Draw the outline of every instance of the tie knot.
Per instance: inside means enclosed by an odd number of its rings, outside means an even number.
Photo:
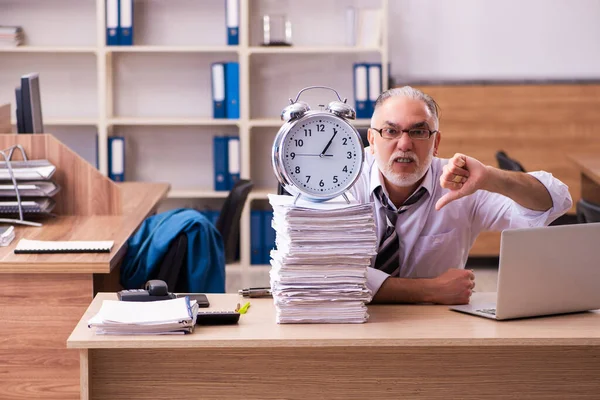
[[[375,196],[377,197],[383,207],[395,214],[400,214],[408,209],[404,207],[412,205],[418,202],[428,191],[423,187],[421,187],[414,193],[399,207],[397,211],[391,205],[388,198],[384,192],[382,185],[376,187],[374,191]]]

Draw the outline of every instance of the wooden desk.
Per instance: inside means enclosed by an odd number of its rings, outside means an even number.
[[[77,355],[65,348],[65,341],[97,291],[111,291],[118,280],[119,264],[126,250],[126,241],[148,215],[154,213],[158,204],[167,195],[169,184],[124,183],[120,185],[123,202],[123,216],[62,216],[45,222],[43,227],[16,227],[16,237],[9,247],[0,247],[0,398],[19,399],[43,398],[48,399],[79,399],[79,361]],[[12,251],[21,237],[45,240],[114,240],[114,246],[110,254],[57,254],[15,255]]]
[[[569,155],[569,159],[576,165],[579,170],[581,178],[581,198],[595,203],[600,204],[600,153],[594,154],[573,154]]]
[[[600,390],[600,313],[593,312],[550,317],[500,322],[450,311],[444,306],[369,306],[369,323],[354,325],[276,325],[273,299],[252,299],[248,313],[241,316],[239,325],[215,327],[196,327],[194,334],[182,336],[99,336],[86,326],[87,320],[97,312],[103,299],[115,299],[116,295],[100,293],[94,300],[69,338],[66,346],[80,350],[82,378],[82,399],[146,399],[151,398],[196,399],[444,399],[479,400],[485,398],[562,400],[570,398],[597,399]],[[234,294],[208,295],[212,309],[232,309],[242,298]]]

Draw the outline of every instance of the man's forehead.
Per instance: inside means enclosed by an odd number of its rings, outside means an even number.
[[[388,121],[400,125],[414,124],[422,121],[433,122],[433,116],[423,101],[400,96],[390,98],[386,101],[376,110],[375,116],[379,123]]]

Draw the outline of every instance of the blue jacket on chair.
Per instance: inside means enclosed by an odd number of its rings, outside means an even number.
[[[186,269],[188,279],[186,292],[193,293],[225,293],[225,266],[224,245],[220,233],[201,213],[195,210],[182,208],[162,213],[149,217],[143,222],[138,230],[128,241],[128,248],[121,267],[121,283],[125,289],[141,288],[150,276],[155,276],[162,260],[167,252],[171,243],[180,232],[185,232],[188,240],[187,265],[182,266]]]

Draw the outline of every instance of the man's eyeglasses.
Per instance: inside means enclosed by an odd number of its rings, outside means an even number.
[[[380,129],[374,128],[369,128],[376,131],[380,134],[382,138],[391,140],[400,138],[405,131],[411,139],[420,140],[425,140],[430,138],[434,133],[439,132],[436,130],[431,130],[423,128],[416,128],[406,129],[402,130],[391,127],[385,127]]]

